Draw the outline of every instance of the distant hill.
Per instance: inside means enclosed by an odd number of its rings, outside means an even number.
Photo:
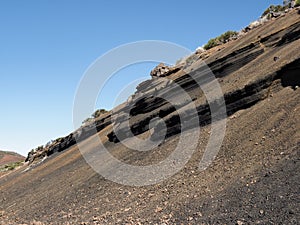
[[[5,165],[18,162],[26,160],[25,159],[25,157],[17,153],[8,151],[4,151],[0,150],[0,167],[4,166]]]

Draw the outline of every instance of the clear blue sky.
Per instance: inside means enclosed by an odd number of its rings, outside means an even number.
[[[1,106],[0,115],[0,149],[16,151],[24,155],[30,150],[51,140],[69,133],[73,130],[72,119],[72,109],[75,92],[83,73],[94,60],[109,50],[125,43],[143,40],[160,40],[173,42],[193,50],[202,45],[210,38],[218,35],[227,30],[239,30],[260,16],[263,11],[271,4],[281,4],[282,1],[263,0],[240,1],[201,1],[197,0],[177,1],[164,1],[112,0],[108,1],[96,0],[26,0],[1,0],[0,5],[0,99]],[[97,107],[106,108],[111,107],[112,96],[119,91],[121,84],[125,84],[140,77],[147,76],[152,65],[148,64],[125,71],[116,82],[112,82],[106,93],[107,97],[98,101]]]

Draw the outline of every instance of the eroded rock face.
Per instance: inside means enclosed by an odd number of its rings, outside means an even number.
[[[169,75],[178,71],[182,68],[182,65],[179,65],[171,67],[168,66],[163,63],[161,63],[153,69],[150,73],[151,77],[164,77],[169,76]]]
[[[153,77],[161,77],[165,76],[165,74],[169,73],[170,69],[171,68],[162,63],[161,63],[151,71],[150,75]]]
[[[63,151],[77,143],[77,141],[82,141],[94,134],[100,131],[106,127],[111,124],[110,115],[111,114],[106,115],[95,120],[95,121],[88,124],[82,126],[82,127],[65,137],[62,137],[50,142],[44,146],[41,146],[29,152],[25,162],[33,163],[36,160],[38,160],[48,156],[50,156],[55,153]]]
[[[295,88],[300,86],[299,77],[300,70],[299,65],[300,51],[299,47],[300,31],[300,23],[296,10],[289,23],[285,22],[288,16],[282,17],[258,27],[253,32],[241,36],[229,49],[223,48],[205,58],[206,63],[221,85],[224,93],[227,110],[229,116],[242,109],[248,108],[270,96],[272,92],[287,87]],[[204,84],[211,80],[202,73],[205,69],[197,64],[202,57],[197,56],[191,65],[178,65],[170,67],[162,63],[151,71],[152,78],[138,85],[136,93],[129,97],[127,101],[113,110],[114,123],[115,129],[108,130],[107,135],[110,142],[118,142],[134,135],[139,135],[149,131],[149,122],[154,118],[158,117],[163,119],[167,126],[166,138],[181,132],[181,126],[178,114],[179,109],[188,120],[196,120],[201,126],[205,126],[211,122],[210,106],[195,79],[200,78]],[[81,141],[95,134],[95,128],[98,132],[112,124],[112,116],[109,112],[107,115],[95,121],[95,123],[87,124],[66,137],[58,139],[52,143],[29,153],[27,161],[31,162],[38,158],[51,155],[64,150],[76,144],[76,140]],[[192,100],[196,105],[198,115],[189,115],[188,102],[182,102],[176,107],[164,100],[166,96],[176,99],[180,99],[179,92],[172,85],[172,81],[190,95]],[[153,140],[165,132],[159,126],[154,129]],[[126,127],[129,118],[131,127]],[[273,28],[279,27],[277,30]]]
[[[277,19],[254,30],[233,43],[229,43],[219,51],[214,51],[208,56],[206,63],[215,74],[223,91],[227,107],[228,120],[226,136],[216,160],[206,171],[198,171],[197,167],[210,134],[210,126],[204,125],[210,123],[210,109],[199,87],[192,77],[201,75],[201,66],[196,67],[197,61],[191,65],[190,75],[181,70],[166,77],[181,87],[189,94],[196,105],[198,115],[188,114],[188,104],[179,105],[179,110],[174,109],[171,104],[159,97],[167,94],[176,99],[181,98],[177,91],[161,77],[156,77],[139,85],[135,94],[113,111],[119,114],[114,125],[125,140],[129,134],[124,130],[125,112],[129,113],[131,131],[136,135],[149,133],[149,120],[157,116],[161,118],[167,126],[166,136],[174,136],[150,152],[135,152],[121,144],[105,143],[114,157],[130,165],[153,165],[165,160],[180,140],[176,133],[181,132],[178,111],[184,112],[186,119],[199,121],[201,125],[201,138],[196,152],[183,170],[160,184],[138,188],[116,184],[95,173],[82,158],[76,149],[71,149],[58,157],[46,160],[42,166],[29,172],[17,171],[0,180],[0,224],[31,223],[33,218],[46,224],[56,223],[61,224],[126,224],[152,223],[163,224],[216,224],[220,221],[227,224],[253,224],[258,223],[297,224],[299,212],[299,129],[299,106],[300,94],[299,87],[300,57],[299,16],[295,10],[293,15]],[[70,136],[58,140],[50,145],[60,151],[64,150],[75,136],[83,139],[92,134],[95,127],[99,130],[108,128],[98,135],[105,140],[107,133],[113,143],[118,141],[110,126],[110,114],[98,120],[95,125],[87,124]],[[159,123],[152,138],[165,134]],[[114,173],[114,165],[108,161],[107,172]],[[87,150],[94,151],[94,145],[90,145]]]
[[[233,74],[238,74],[241,69],[245,68],[246,74],[240,75],[246,78],[244,83],[239,82],[233,87],[229,87],[233,85],[232,79],[227,85],[228,87],[224,94],[227,110],[227,115],[231,115],[239,110],[248,108],[269,97],[271,92],[276,91],[288,86],[294,88],[300,86],[299,75],[297,78],[296,74],[300,74],[299,61],[291,59],[283,63],[279,54],[276,50],[277,47],[286,47],[290,44],[295,44],[299,39],[300,22],[296,22],[282,30],[263,36],[260,40],[256,40],[240,47],[220,57],[207,60],[207,64],[212,71],[216,78],[222,81]],[[138,86],[139,100],[130,102],[129,106],[123,109],[124,111],[130,109],[130,118],[131,124],[130,129],[123,125],[127,122],[120,115],[119,122],[120,126],[114,131],[108,134],[109,141],[118,142],[127,138],[133,133],[135,136],[141,134],[149,130],[149,122],[154,118],[158,117],[162,118],[167,126],[167,131],[163,130],[158,125],[155,129],[152,138],[155,139],[166,133],[166,138],[181,132],[182,123],[179,118],[177,110],[167,102],[156,96],[164,96],[169,95],[178,96],[178,92],[169,85],[159,86],[160,78],[147,81]],[[189,101],[179,107],[187,120],[198,120],[199,123],[192,123],[196,126],[198,124],[205,126],[211,123],[211,117],[210,106],[206,101],[203,95],[195,94],[199,91],[199,87],[195,80],[201,77],[202,83],[210,82],[210,78],[206,78],[203,72],[206,68],[193,66],[189,74],[182,75],[172,81],[178,85],[186,91],[191,96],[195,96],[198,115],[189,115]],[[252,70],[250,65],[263,64],[269,67],[269,61],[274,64],[270,69],[264,72],[256,71],[254,66]],[[169,79],[175,74],[168,71]],[[162,64],[155,69],[164,68]],[[281,60],[273,60],[274,56]],[[237,81],[241,78],[237,77],[233,79]],[[284,50],[281,54],[286,54]],[[257,75],[251,73],[255,71]],[[274,70],[278,65],[279,67]]]

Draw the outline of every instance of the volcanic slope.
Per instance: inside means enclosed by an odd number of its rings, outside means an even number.
[[[66,138],[64,145],[59,145],[58,151],[52,151],[45,160],[39,163],[32,162],[0,179],[0,221],[4,224],[81,224],[236,224],[297,224],[300,220],[299,191],[300,103],[300,17],[296,9],[283,16],[270,21],[259,27],[252,30],[238,39],[212,49],[203,55],[195,53],[195,60],[187,69],[196,75],[203,59],[217,77],[223,91],[228,113],[226,134],[221,149],[212,164],[204,171],[198,170],[198,165],[207,144],[211,131],[209,109],[203,94],[183,69],[176,70],[167,77],[183,87],[195,101],[200,118],[201,132],[197,149],[188,163],[180,172],[159,184],[141,187],[124,186],[105,179],[94,171],[85,161],[71,138]],[[149,134],[148,122],[157,115],[162,117],[168,126],[167,139],[153,151],[141,153],[129,150],[120,143],[110,122],[110,112],[97,122],[98,134],[90,136],[87,128],[81,132],[83,145],[92,152],[96,149],[95,139],[99,136],[113,155],[124,162],[137,165],[157,163],[167,157],[177,144],[180,136],[180,124],[176,119],[176,112],[169,104],[145,94],[135,103],[131,113],[131,129],[136,136],[144,137]],[[149,93],[161,84],[160,78],[154,78],[139,86],[136,95],[140,92]],[[126,141],[127,135],[120,127],[119,131]],[[116,110],[126,110],[127,102]]]

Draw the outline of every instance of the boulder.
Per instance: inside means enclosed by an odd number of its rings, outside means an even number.
[[[166,73],[167,74],[170,70],[170,67],[164,64],[165,63],[161,63],[153,69],[150,74],[153,77],[164,77]]]
[[[184,66],[182,64],[171,67],[168,66],[163,63],[161,63],[153,69],[150,74],[153,77],[165,77],[177,72]]]

